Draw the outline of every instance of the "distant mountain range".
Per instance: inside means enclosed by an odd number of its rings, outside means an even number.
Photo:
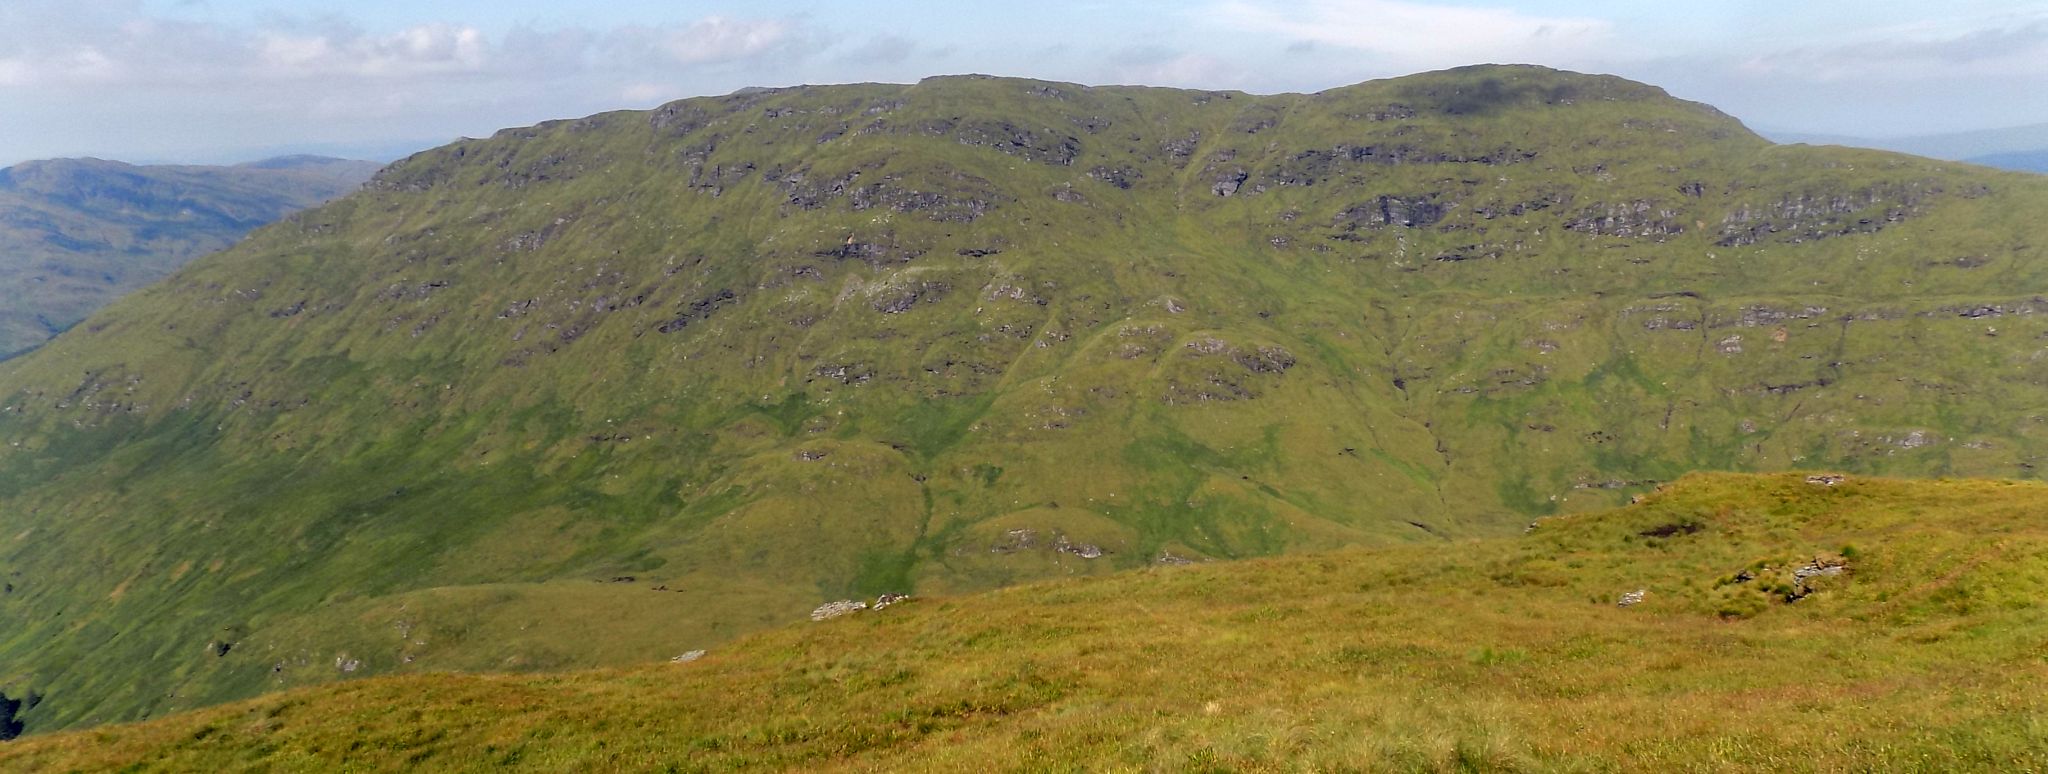
[[[1940,159],[1961,161],[2010,170],[2041,173],[2048,172],[2048,123],[2012,128],[1892,138],[1876,138],[1791,132],[1763,131],[1766,136],[1777,142],[1860,147],[1894,151]]]
[[[2031,151],[1993,154],[1966,159],[1971,162],[2004,169],[2048,174],[2048,149]]]
[[[0,171],[0,358],[34,347],[120,295],[161,277],[196,257],[232,245],[254,228],[355,189],[382,165],[376,163],[311,156],[287,156],[234,166],[141,166],[90,158],[26,162]]]

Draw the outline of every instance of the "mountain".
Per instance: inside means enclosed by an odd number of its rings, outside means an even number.
[[[545,676],[404,675],[301,690],[139,725],[57,734],[0,746],[0,767],[18,770],[533,770],[732,771],[1194,770],[1603,771],[1690,770],[2027,771],[2048,765],[2044,595],[2048,584],[2048,488],[2038,484],[1720,475],[1689,477],[1623,510],[1540,520],[1529,534],[1446,545],[1372,549],[1150,570],[952,598],[916,599],[819,623],[799,623],[654,666]]]
[[[1970,162],[2008,170],[2041,173],[2048,173],[2048,149],[2030,151],[1994,154],[1966,159]]]
[[[232,245],[252,229],[353,190],[378,169],[375,163],[296,155],[230,167],[182,166],[137,166],[95,159],[64,159],[29,162],[0,171],[0,298],[0,355],[16,353],[38,345],[120,295],[154,281],[196,257]]]
[[[2048,123],[2008,128],[1916,136],[1887,140],[1877,147],[1939,158],[1958,159],[2032,151],[2048,148]]]
[[[1837,145],[1888,150],[1943,159],[1958,160],[2014,171],[2048,172],[2048,124],[2003,129],[1890,138],[1871,138],[1786,132],[1766,132],[1766,136],[1778,142],[1820,145]]]
[[[1635,82],[1527,67],[1477,67],[1276,97],[967,77],[754,92],[513,129],[421,153],[384,169],[363,191],[288,218],[109,306],[31,354],[0,364],[1,683],[27,733],[134,719],[337,679],[450,670],[533,671],[654,661],[792,621],[829,599],[964,593],[1038,579],[1360,546],[1428,545],[1518,534],[1534,519],[1619,505],[1689,471],[1831,468],[1857,475],[2037,477],[2048,447],[2048,180],[1881,152],[1772,145],[1722,113]]]

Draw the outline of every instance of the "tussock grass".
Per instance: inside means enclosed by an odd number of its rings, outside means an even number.
[[[540,676],[425,675],[372,679],[292,692],[145,723],[50,735],[0,746],[0,767],[22,770],[672,770],[790,769],[794,770],[1779,771],[2035,771],[2048,763],[2048,551],[2048,487],[2025,482],[1852,479],[1832,488],[1808,484],[1802,476],[1692,475],[1629,508],[1543,520],[1527,536],[1154,569],[913,602],[880,612],[747,636],[694,663]],[[1746,567],[1848,555],[1847,572],[1795,602],[1773,601],[1743,615],[1727,615],[1716,582]],[[1666,538],[1642,534],[1679,519],[1700,529]],[[1640,587],[1646,600],[1622,609],[1614,597]]]

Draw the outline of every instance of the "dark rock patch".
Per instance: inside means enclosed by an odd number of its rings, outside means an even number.
[[[739,296],[730,289],[722,289],[712,295],[689,303],[678,316],[658,326],[657,330],[662,333],[671,333],[682,330],[688,326],[709,317],[719,309],[735,303]]]
[[[1705,528],[1704,524],[1696,520],[1679,520],[1649,528],[1638,533],[1640,537],[1661,538],[1668,538],[1696,534]]]

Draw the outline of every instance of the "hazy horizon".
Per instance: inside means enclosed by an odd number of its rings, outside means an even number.
[[[588,10],[529,0],[457,0],[426,5],[385,0],[290,3],[261,0],[16,0],[0,11],[0,109],[11,117],[0,131],[0,164],[58,156],[93,156],[139,162],[230,163],[292,152],[379,158],[508,127],[760,86],[914,80],[970,72],[1084,83],[1234,89],[1257,93],[1310,92],[1370,80],[1483,62],[1528,63],[1635,79],[1720,108],[1767,134],[1894,139],[2048,125],[2048,2],[1957,1],[1941,5],[1828,1],[1794,5],[1745,0],[1704,6],[1594,0],[1523,0],[1456,4],[1417,0],[1204,0],[1197,3],[1056,1],[1028,8],[974,4],[934,7],[904,0],[848,6],[799,0],[741,3],[627,0]]]

